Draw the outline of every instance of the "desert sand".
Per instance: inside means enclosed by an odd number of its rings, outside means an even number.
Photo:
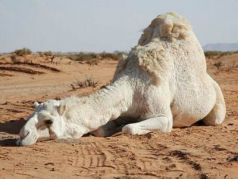
[[[12,57],[8,55],[2,55],[0,62],[0,178],[203,178],[238,178],[238,54],[212,58],[207,60],[209,74],[219,83],[223,91],[227,107],[226,121],[220,126],[205,126],[201,123],[185,128],[174,128],[171,133],[152,133],[142,136],[132,136],[119,133],[107,138],[90,136],[83,137],[78,140],[66,140],[42,141],[27,147],[19,147],[15,145],[19,130],[23,126],[28,115],[32,113],[34,101],[43,101],[53,98],[57,99],[73,95],[86,95],[97,90],[111,81],[118,61],[107,59],[102,60],[96,65],[83,64],[66,58],[57,57],[53,58],[33,54],[20,57]],[[98,83],[95,87],[81,87],[77,85],[87,79]]]

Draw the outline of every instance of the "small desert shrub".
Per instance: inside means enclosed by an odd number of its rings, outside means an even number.
[[[93,80],[94,79],[88,78],[83,81],[78,81],[72,84],[71,85],[72,90],[75,90],[83,88],[91,87],[95,88],[96,86],[97,88],[98,82]]]
[[[79,53],[73,54],[68,56],[68,58],[72,59],[70,60],[81,61],[89,61],[93,59],[99,58],[99,56],[95,53],[87,53],[81,52]]]
[[[228,71],[226,72],[233,70],[233,69],[237,69],[238,67],[238,63],[236,61],[228,63],[223,63],[220,61],[221,62],[217,62],[213,64],[217,69],[218,70],[219,70]]]
[[[237,69],[238,67],[238,63],[234,62],[232,63],[230,63],[223,66],[225,67],[223,67],[225,71],[230,71],[234,69]]]
[[[54,54],[50,51],[47,51],[42,53],[46,56],[52,56]]]
[[[98,59],[94,58],[96,59],[92,59],[84,62],[87,64],[92,65],[98,65],[99,61],[99,59]]]
[[[53,52],[49,51],[44,51],[46,52],[37,52],[41,57],[46,56],[53,56],[54,55]]]
[[[15,54],[19,56],[22,56],[31,54],[32,52],[30,49],[26,48],[21,48],[23,49],[18,49],[14,51]]]
[[[101,58],[109,58],[115,60],[119,60],[120,56],[120,54],[116,52],[115,53],[111,53],[103,52],[99,54]]]
[[[222,62],[217,62],[215,63],[214,64],[214,65],[217,69],[218,71],[222,65]]]

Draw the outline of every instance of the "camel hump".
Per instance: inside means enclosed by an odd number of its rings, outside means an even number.
[[[189,33],[192,32],[192,28],[188,21],[182,16],[173,12],[168,13],[157,16],[155,19],[153,19],[151,23],[144,31],[140,39],[138,44],[140,45],[144,45],[150,42],[154,39],[165,40],[172,40],[176,39],[179,40],[183,40],[189,37]]]

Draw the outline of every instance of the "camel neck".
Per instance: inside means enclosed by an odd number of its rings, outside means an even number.
[[[120,79],[115,82],[110,85],[109,85],[93,94],[88,97],[88,105],[92,106],[95,114],[94,116],[99,119],[100,119],[101,123],[100,125],[105,125],[108,121],[113,120],[118,118],[122,113],[127,112],[128,108],[131,106],[132,102],[132,93],[133,91],[131,86],[128,82],[128,80],[127,80]]]

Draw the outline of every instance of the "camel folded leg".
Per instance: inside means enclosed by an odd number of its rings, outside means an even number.
[[[124,125],[125,126],[127,124],[131,123],[136,122],[136,119],[127,117],[125,118],[121,117],[115,120],[110,121],[106,124],[102,126],[96,130],[92,132],[91,132],[94,136],[101,137],[107,137],[111,136],[116,133],[121,131]]]
[[[173,125],[172,115],[167,116],[163,115],[160,115],[160,116],[147,119],[143,121],[132,124],[129,124],[123,127],[122,130],[123,133],[126,133],[134,135],[141,135],[149,133],[154,131],[169,132],[172,130],[172,123]]]
[[[221,90],[217,83],[214,80],[214,86],[216,93],[216,102],[212,110],[211,111],[203,120],[206,125],[212,125],[212,126],[221,124],[224,121],[226,112],[226,108],[224,98]]]

